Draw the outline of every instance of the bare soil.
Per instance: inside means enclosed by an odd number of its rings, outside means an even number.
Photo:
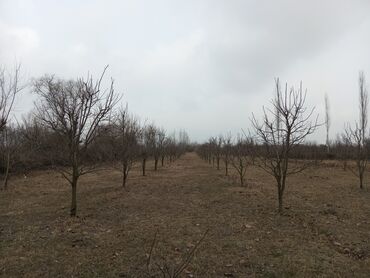
[[[223,169],[218,171],[191,152],[176,161],[154,172],[151,163],[146,177],[142,177],[138,168],[133,170],[128,180],[128,190],[122,189],[120,173],[113,170],[101,171],[81,178],[78,190],[78,218],[69,218],[70,188],[59,174],[51,171],[32,172],[27,178],[13,176],[7,191],[0,192],[0,277],[145,277],[147,257],[154,237],[157,231],[157,245],[152,255],[152,271],[158,265],[176,265],[190,251],[205,232],[209,230],[203,242],[199,245],[194,257],[181,277],[370,277],[370,175],[365,180],[367,188],[360,190],[356,178],[348,171],[344,171],[339,167],[321,166],[289,178],[285,195],[284,215],[278,215],[274,180],[259,168],[251,167],[247,170],[247,187],[239,187],[237,176],[225,177]]]

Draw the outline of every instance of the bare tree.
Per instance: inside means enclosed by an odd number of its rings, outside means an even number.
[[[65,81],[48,76],[38,79],[34,85],[34,91],[40,98],[36,105],[37,116],[44,125],[53,130],[66,145],[68,152],[68,169],[62,168],[58,169],[65,179],[70,183],[72,190],[72,197],[70,215],[75,216],[77,212],[77,184],[80,176],[95,170],[95,167],[85,164],[83,159],[91,143],[97,135],[96,130],[101,123],[108,120],[110,113],[120,98],[115,94],[112,79],[108,91],[101,90],[101,85],[107,66],[98,80],[95,81],[90,74],[86,79],[80,78],[75,81]]]
[[[209,140],[209,149],[212,161],[212,165],[214,168],[215,164],[217,149],[217,138],[215,137],[211,137]]]
[[[162,128],[158,129],[157,140],[159,151],[161,161],[161,165],[163,168],[164,164],[164,160],[166,151],[166,145],[168,141],[166,135],[166,131]]]
[[[330,115],[330,111],[328,95],[326,93],[325,95],[325,118],[326,136],[326,140],[327,152],[329,155],[330,151],[330,143],[329,134],[331,122]]]
[[[280,81],[276,78],[275,83],[276,96],[271,102],[274,109],[267,109],[263,108],[263,120],[261,124],[253,115],[251,121],[258,141],[261,145],[258,154],[258,165],[275,178],[278,193],[279,213],[282,213],[283,203],[283,196],[285,189],[287,176],[293,174],[300,172],[307,168],[308,164],[304,162],[293,165],[289,163],[290,153],[294,147],[304,142],[306,137],[314,132],[318,126],[317,118],[311,122],[311,117],[314,112],[314,108],[308,111],[305,105],[306,97],[306,92],[302,91],[302,82],[297,90],[293,86],[290,90],[286,83],[284,92],[281,90]]]
[[[163,129],[155,128],[154,132],[155,132],[154,136],[153,149],[154,162],[155,162],[154,166],[154,170],[157,171],[158,167],[158,163],[160,158],[162,158],[162,167],[164,162],[163,156],[164,152],[164,147],[166,136],[165,130]]]
[[[166,143],[166,154],[169,162],[171,163],[175,161],[178,156],[179,150],[183,148],[182,145],[179,149],[179,143],[174,132],[169,136],[167,136]]]
[[[231,153],[231,158],[230,160],[231,164],[238,174],[239,175],[240,185],[243,186],[245,185],[245,176],[247,168],[252,164],[251,159],[250,153],[252,148],[252,140],[249,138],[245,139],[243,138],[239,135],[235,144],[232,148]]]
[[[149,157],[152,155],[155,144],[156,129],[154,125],[152,124],[144,127],[143,128],[141,139],[140,148],[140,155],[142,163],[142,175],[145,176],[146,174],[146,163]]]
[[[114,149],[115,157],[119,163],[118,169],[122,172],[122,186],[125,187],[128,175],[136,158],[139,154],[138,155],[139,146],[138,148],[141,131],[141,128],[137,119],[136,119],[128,113],[128,107],[120,110],[116,116],[115,125],[115,140]]]
[[[356,150],[356,162],[357,170],[350,168],[353,173],[359,178],[360,187],[362,190],[364,186],[363,181],[367,163],[368,150],[367,149],[367,137],[368,129],[367,131],[368,119],[368,95],[365,78],[364,72],[361,71],[359,75],[359,122],[356,122],[354,129],[348,124],[345,130],[345,136],[347,140],[351,146],[355,146]]]
[[[164,165],[166,156],[168,156],[168,157],[170,161],[170,148],[172,141],[172,139],[170,137],[166,136],[165,137],[162,148],[161,157],[161,166],[163,167]]]
[[[231,159],[232,145],[232,141],[231,143],[232,138],[231,134],[229,134],[223,137],[222,138],[222,156],[225,166],[225,176],[228,176],[229,164]]]

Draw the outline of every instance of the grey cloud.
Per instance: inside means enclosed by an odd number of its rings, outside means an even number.
[[[370,1],[240,1],[207,0],[203,1],[52,1],[0,0],[0,62],[10,64],[16,56],[32,76],[39,76],[45,73],[54,73],[66,78],[71,78],[91,72],[98,74],[106,64],[110,64],[109,74],[116,79],[117,90],[124,92],[124,100],[129,102],[131,109],[143,118],[149,118],[169,129],[187,128],[194,139],[202,140],[211,135],[248,128],[250,112],[258,112],[262,104],[267,104],[272,94],[274,77],[278,76],[295,86],[301,79],[309,93],[309,103],[322,110],[323,94],[327,91],[337,117],[333,124],[333,134],[340,131],[344,121],[353,121],[356,116],[357,87],[356,78],[359,69],[370,71],[370,61],[366,53],[370,45],[368,12],[370,7]],[[18,110],[25,112],[30,106],[29,96],[25,96]],[[339,107],[350,103],[353,108],[347,113]],[[320,131],[314,139],[323,140]]]

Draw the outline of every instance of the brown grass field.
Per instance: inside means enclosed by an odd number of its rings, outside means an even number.
[[[181,277],[370,277],[370,176],[366,175],[365,190],[358,189],[356,178],[348,171],[344,171],[339,167],[323,166],[289,177],[285,196],[284,215],[277,215],[276,191],[273,179],[260,169],[253,167],[249,168],[246,177],[247,187],[239,187],[236,177],[224,177],[223,170],[218,171],[191,152],[176,161],[154,172],[151,165],[146,177],[141,177],[138,169],[133,170],[128,181],[129,191],[122,189],[120,173],[112,170],[95,173],[82,177],[78,190],[78,218],[69,218],[70,188],[58,173],[50,171],[32,172],[27,179],[20,177],[11,178],[8,191],[0,192],[0,277],[146,277],[146,261],[157,230],[157,245],[152,254],[152,270],[157,265],[177,265],[208,229],[208,233],[198,247],[193,258]]]

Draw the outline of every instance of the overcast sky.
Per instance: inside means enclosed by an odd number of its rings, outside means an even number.
[[[298,86],[301,79],[307,91],[307,104],[315,107],[323,122],[325,92],[329,97],[332,119],[331,138],[342,130],[345,123],[354,121],[358,116],[358,72],[364,70],[370,81],[370,1],[301,1],[193,0],[181,1],[167,0],[148,1],[38,0],[0,0],[0,63],[8,67],[18,61],[22,63],[25,78],[39,77],[47,73],[66,78],[85,77],[88,71],[98,75],[106,64],[110,65],[108,75],[115,79],[116,91],[124,93],[123,101],[128,102],[130,110],[141,118],[150,120],[170,131],[185,129],[193,140],[204,141],[210,136],[231,132],[235,134],[250,127],[251,112],[260,113],[262,105],[267,104],[273,95],[274,78],[278,77],[290,85]],[[16,104],[16,114],[27,113],[32,107],[34,96],[25,92]],[[324,143],[324,127],[311,139]]]

